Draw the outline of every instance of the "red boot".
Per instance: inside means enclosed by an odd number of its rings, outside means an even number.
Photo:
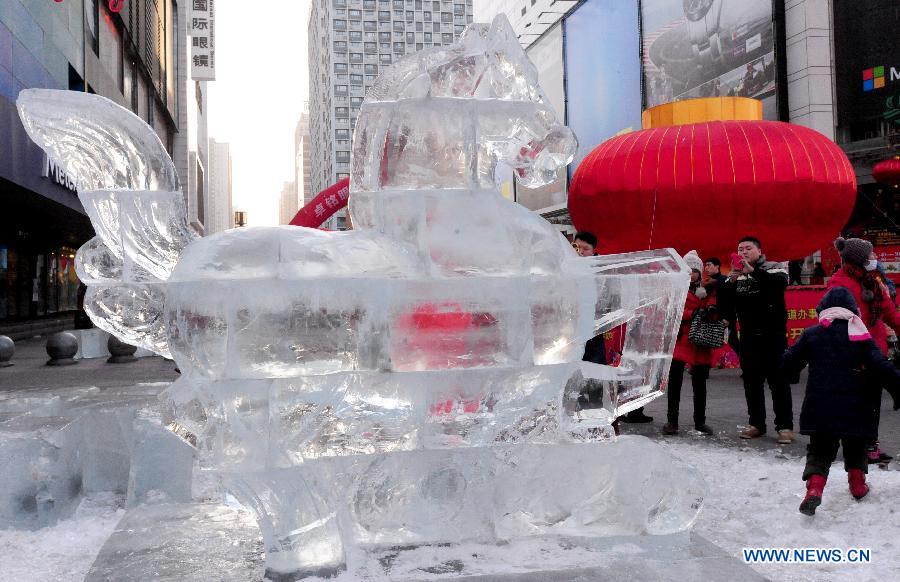
[[[811,516],[815,514],[816,508],[820,505],[823,492],[827,479],[824,475],[814,474],[808,478],[806,485],[807,487],[807,493],[799,508],[800,512]]]
[[[860,500],[868,494],[869,488],[865,481],[865,473],[860,469],[850,469],[848,472],[848,478],[849,488],[852,495],[856,500]]]

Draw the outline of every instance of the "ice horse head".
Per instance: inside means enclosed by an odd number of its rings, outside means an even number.
[[[547,184],[572,157],[576,140],[545,101],[535,73],[504,16],[490,24],[469,26],[458,44],[412,54],[381,73],[360,112],[352,153],[350,209],[356,231],[336,234],[294,227],[241,228],[198,239],[188,230],[174,167],[151,129],[129,112],[101,98],[69,92],[29,91],[19,97],[19,110],[30,136],[83,183],[81,199],[99,235],[78,251],[78,272],[90,289],[88,312],[97,325],[120,337],[174,357],[183,374],[168,392],[180,432],[197,445],[202,469],[222,474],[227,488],[256,513],[264,537],[268,570],[300,576],[354,569],[354,556],[375,548],[472,541],[491,543],[527,536],[665,533],[687,528],[697,514],[698,483],[662,455],[635,440],[604,447],[612,418],[659,396],[668,369],[688,285],[688,268],[672,249],[608,257],[578,258],[558,231],[539,216],[502,197],[493,183],[496,165],[508,164],[525,185]],[[622,362],[617,368],[581,363],[585,341],[624,323]],[[577,404],[578,391],[587,375],[602,387],[602,407],[586,411]]]

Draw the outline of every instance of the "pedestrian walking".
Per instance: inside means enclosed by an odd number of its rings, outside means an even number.
[[[873,340],[886,358],[888,354],[888,325],[896,331],[900,331],[900,316],[887,288],[883,283],[877,270],[877,261],[871,242],[857,238],[838,238],[834,243],[842,258],[842,267],[829,279],[828,288],[843,287],[850,291],[859,308],[861,319],[869,331]],[[871,403],[875,416],[875,433],[867,444],[867,456],[870,463],[888,462],[893,458],[883,452],[879,446],[877,433],[880,416],[882,389],[877,385],[878,379],[871,376],[872,388],[869,392]]]
[[[900,372],[886,360],[859,316],[860,311],[851,292],[844,287],[834,287],[826,293],[817,308],[819,323],[805,330],[795,344],[783,356],[783,370],[786,377],[796,382],[802,369],[809,365],[808,381],[799,419],[800,433],[810,437],[803,476],[807,491],[799,509],[804,514],[813,515],[820,503],[831,465],[834,461],[839,447],[843,447],[844,467],[847,472],[850,494],[859,501],[869,492],[865,479],[867,472],[866,441],[875,434],[875,415],[867,392],[872,389],[865,377],[876,374],[886,384],[894,397],[894,410],[900,409]]]
[[[690,328],[695,317],[717,317],[715,310],[715,294],[708,293],[702,282],[703,263],[695,251],[691,251],[683,258],[691,269],[691,281],[673,355],[673,359],[670,369],[667,388],[667,421],[662,430],[663,434],[674,435],[679,433],[679,410],[681,391],[685,371],[689,365],[693,392],[693,418],[695,430],[705,435],[712,435],[713,431],[706,423],[707,382],[711,366],[713,350],[693,343],[689,337]]]
[[[787,345],[786,333],[787,317],[784,294],[788,281],[788,274],[781,264],[767,261],[758,238],[749,235],[739,241],[737,253],[741,268],[734,268],[720,290],[718,302],[725,323],[738,320],[740,331],[740,359],[749,419],[749,425],[738,435],[743,439],[759,438],[766,433],[765,383],[769,385],[775,417],[774,421],[778,444],[790,444],[794,440],[791,392],[781,373],[781,360]]]

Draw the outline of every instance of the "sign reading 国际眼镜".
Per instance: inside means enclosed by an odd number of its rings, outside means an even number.
[[[189,0],[191,9],[190,19],[188,29],[191,39],[191,78],[195,80],[215,80],[215,0]]]

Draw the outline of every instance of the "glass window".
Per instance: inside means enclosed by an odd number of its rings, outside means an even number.
[[[453,16],[451,13],[447,12],[442,12],[441,15],[441,22],[446,23],[452,23],[453,21]]]
[[[423,29],[423,23],[421,22],[416,22],[415,30],[420,33]]]
[[[378,38],[380,42],[390,42],[391,40],[391,33],[389,32],[380,32]]]
[[[350,31],[349,34],[349,40],[352,41],[362,41],[362,32],[360,31]]]
[[[379,11],[378,15],[380,23],[381,22],[389,22],[391,18],[390,17],[390,12],[388,11]]]
[[[365,64],[365,73],[370,74],[377,74],[378,72],[378,66],[375,64]]]
[[[348,118],[349,116],[349,109],[346,107],[336,107],[335,110],[335,116],[337,117],[344,118]]]
[[[376,43],[371,42],[367,42],[365,43],[364,44],[364,49],[366,53],[373,53],[377,52],[377,47]]]
[[[362,75],[358,74],[350,74],[350,83],[354,85],[362,85],[363,81],[363,79]]]
[[[363,57],[362,53],[350,53],[349,55],[349,59],[351,63],[362,63],[363,61]]]
[[[336,19],[332,22],[334,22],[334,28],[335,30],[340,31],[346,30],[347,25],[347,21],[345,20]]]
[[[335,94],[338,95],[346,95],[348,92],[348,86],[346,85],[335,85]]]
[[[347,42],[345,41],[334,41],[334,51],[337,52],[346,52],[347,50]]]
[[[393,47],[394,53],[399,54],[404,54],[405,52],[405,45],[402,43],[397,42],[399,43],[394,43]]]
[[[423,13],[423,17],[424,21],[431,21],[432,19],[432,13],[428,11],[424,11]]]
[[[454,15],[465,15],[465,6],[462,4],[454,4]],[[531,0],[533,4],[536,0]]]
[[[347,63],[335,62],[334,65],[334,71],[338,73],[345,72],[347,71]]]
[[[409,44],[414,44],[415,42],[415,33],[411,32],[407,32],[406,35],[406,43]]]
[[[354,10],[352,9],[348,11],[348,18],[351,20],[360,20],[361,18],[361,11],[357,9],[358,10]]]
[[[441,27],[439,22],[433,22],[433,27],[432,25],[433,32],[440,32],[441,28]]]
[[[452,44],[453,42],[453,34],[451,33],[443,33],[441,36],[441,42],[446,45],[447,44]]]
[[[432,33],[430,32],[425,32],[423,35],[424,41],[430,43],[432,42]]]
[[[393,24],[393,30],[396,32],[404,32],[405,30],[405,23],[401,21],[394,21]]]
[[[371,32],[372,32],[376,31],[376,22],[374,21],[365,21],[364,24],[364,31]]]
[[[391,62],[391,55],[389,54],[380,54],[379,57],[379,62],[382,64],[390,64]]]

